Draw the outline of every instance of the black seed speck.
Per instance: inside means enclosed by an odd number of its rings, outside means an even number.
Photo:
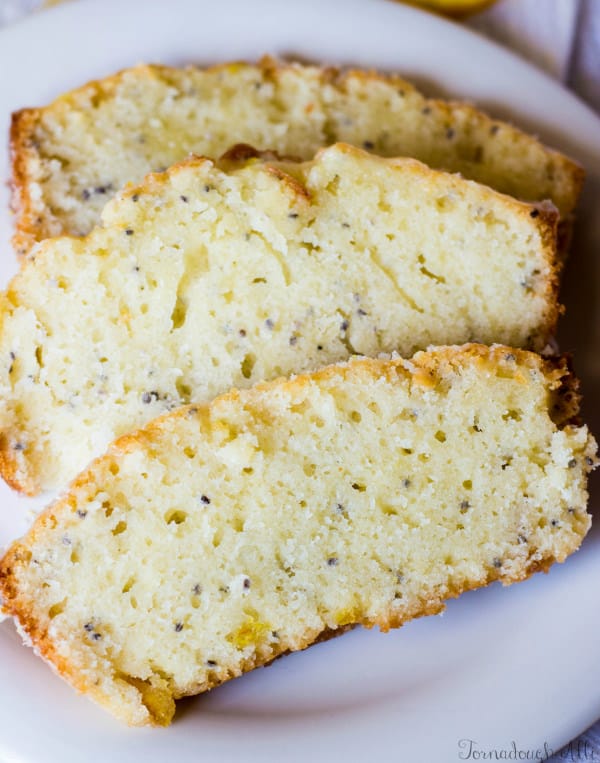
[[[94,632],[92,636],[93,640],[97,641],[101,639],[102,637],[103,636],[99,633],[97,632]]]
[[[183,629],[183,623],[179,622],[177,622],[174,627],[175,632],[181,632]]]
[[[589,466],[594,466],[594,461],[591,457],[587,456],[586,455],[585,460],[586,464]]]
[[[210,185],[205,185],[204,187],[204,191],[208,193],[209,192],[213,189],[212,188]]]
[[[95,187],[94,191],[96,194],[103,195],[105,194],[112,189],[112,184],[106,184],[108,185],[103,185]]]
[[[558,527],[560,524],[559,520],[555,519],[552,519],[551,522],[551,526],[554,527]]]
[[[346,222],[343,222],[342,225],[342,227],[349,229],[350,228],[350,224]]]
[[[364,140],[366,141],[363,141],[363,147],[368,150],[369,150],[373,149],[375,144],[372,141],[368,140]]]
[[[496,557],[493,561],[493,566],[498,569],[502,567],[502,561],[501,559]]]
[[[404,488],[409,488],[411,485],[411,481],[409,478],[405,478],[404,480],[403,478],[402,484]]]
[[[81,195],[83,200],[85,201],[89,200],[89,199],[91,195],[89,190],[88,189],[84,189]]]
[[[138,194],[134,194],[133,196],[132,194],[131,200],[132,202],[137,203],[139,200],[139,196]]]
[[[520,534],[519,533],[518,538],[519,543],[524,544],[528,542],[528,541],[527,537],[522,534]]]
[[[449,141],[450,140],[455,137],[455,130],[452,128],[448,128],[446,132],[446,137]]]
[[[251,587],[251,582],[249,578],[247,577],[245,577],[243,583],[243,588],[247,590],[248,589]]]
[[[572,458],[568,463],[568,468],[571,469],[575,468],[577,464],[577,460],[574,458]]]
[[[144,392],[142,396],[142,402],[145,404],[150,404],[154,399],[155,401],[159,399],[159,395],[157,391],[152,391],[148,392]]]
[[[207,660],[206,662],[206,666],[209,667],[215,667],[217,666],[217,662],[213,660]]]
[[[200,499],[202,503],[207,505],[211,503],[211,499],[207,496],[203,494]]]
[[[140,271],[140,267],[139,265],[135,265],[133,269],[135,273]]]
[[[264,323],[266,328],[270,330],[272,330],[274,327],[274,323],[272,319],[268,318],[267,318]]]
[[[341,324],[340,325],[340,330],[344,332],[348,330],[349,324],[348,320],[343,320]]]
[[[88,512],[87,511],[87,510],[78,509],[76,513],[78,517],[82,519],[86,517]]]
[[[289,213],[288,216],[291,219],[295,219],[299,217],[298,213],[292,212],[293,213]]]
[[[289,339],[289,344],[292,346],[296,345],[298,340],[298,337],[294,335],[291,335]]]
[[[533,209],[530,213],[530,217],[532,218],[536,218],[538,217],[540,213],[538,209]]]
[[[89,623],[84,624],[84,630],[88,632],[92,632],[94,630],[94,626],[92,622],[87,622]]]
[[[327,562],[328,566],[335,566],[337,565],[339,560],[338,559],[337,557],[331,557],[327,559]]]
[[[185,195],[180,195],[181,202],[188,203],[189,200],[187,196]]]
[[[504,357],[505,361],[509,362],[513,362],[517,359],[516,358],[515,354],[511,353],[507,353]]]
[[[364,309],[360,308],[357,310],[357,314],[361,316],[365,316],[368,314]]]
[[[241,328],[238,333],[240,337],[245,337],[247,333],[245,329]]]
[[[460,505],[460,509],[461,513],[466,513],[466,512],[470,507],[470,502],[467,500],[463,500]]]
[[[202,592],[202,586],[198,583],[193,586],[192,591],[195,595],[200,595]]]
[[[344,514],[346,511],[344,504],[338,503],[336,505],[336,511],[339,513]]]
[[[322,351],[323,349],[323,345],[319,345],[321,344],[317,345],[317,349],[318,351]]]
[[[279,639],[280,637],[277,631],[272,631],[271,634],[274,639]]]
[[[576,513],[576,509],[573,507],[569,507],[568,509],[568,513],[570,514],[574,514]]]
[[[134,230],[130,228],[129,228],[125,230],[125,234],[128,236],[130,236],[134,234]]]
[[[13,450],[17,451],[21,451],[25,450],[25,446],[24,443],[20,442],[16,442],[13,446]]]

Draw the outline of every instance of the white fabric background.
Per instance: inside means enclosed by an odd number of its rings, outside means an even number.
[[[496,4],[467,21],[468,25],[505,45],[542,68],[572,89],[600,114],[600,0],[499,0]],[[600,763],[600,720],[592,728],[550,759],[551,763],[570,760],[574,763]],[[43,0],[0,0],[0,27],[42,6]]]

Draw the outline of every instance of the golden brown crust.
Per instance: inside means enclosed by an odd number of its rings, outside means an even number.
[[[46,236],[46,231],[41,220],[37,220],[37,215],[34,209],[30,189],[29,167],[36,154],[32,149],[35,129],[40,113],[39,109],[23,109],[12,114],[10,130],[9,145],[12,168],[12,173],[10,181],[11,195],[11,208],[16,217],[15,233],[12,238],[12,244],[18,256],[25,256],[34,244]]]
[[[15,233],[13,237],[13,244],[18,255],[25,256],[34,244],[50,235],[47,222],[36,210],[30,187],[33,180],[30,170],[38,155],[35,149],[35,132],[44,110],[37,108],[19,110],[13,115],[10,137],[12,164],[12,207],[16,216]],[[576,162],[557,151],[544,146],[544,151],[548,161],[560,174],[566,186],[561,203],[561,220],[559,230],[560,251],[564,254],[570,237],[571,221],[582,187],[584,175],[583,168]],[[91,100],[98,100],[112,93],[126,74],[132,71],[144,72],[148,77],[170,80],[175,68],[159,65],[141,65],[130,69],[124,69],[104,79],[92,81],[60,97],[57,101],[89,96]],[[495,120],[468,103],[435,99],[426,99],[427,105],[443,114],[450,124],[459,113],[468,122],[489,130],[499,125],[521,139],[526,134],[506,123]],[[417,91],[412,85],[397,75],[387,74],[372,70],[346,69],[342,70],[335,67],[325,67],[318,70],[321,84],[332,83],[343,89],[352,78],[373,81],[377,80],[405,91]],[[278,61],[269,56],[264,56],[256,65],[263,77],[275,79],[286,71],[294,68],[294,63]],[[253,65],[241,62],[214,65],[205,69],[209,72]]]

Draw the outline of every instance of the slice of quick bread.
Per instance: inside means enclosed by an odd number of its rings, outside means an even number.
[[[120,439],[75,481],[69,491],[43,513],[23,540],[14,544],[0,564],[0,586],[5,612],[14,616],[26,639],[68,681],[128,724],[169,724],[176,698],[201,692],[356,623],[386,631],[419,616],[441,612],[445,600],[498,579],[505,584],[519,581],[576,551],[588,529],[586,474],[595,465],[595,444],[586,427],[572,423],[578,407],[576,384],[563,359],[542,360],[541,356],[500,346],[467,345],[418,353],[412,360],[359,359],[310,374],[231,391],[210,403],[181,408]]]
[[[439,169],[456,172],[508,194],[529,201],[552,200],[566,221],[574,211],[584,175],[579,165],[512,126],[492,119],[470,105],[427,99],[402,78],[363,71],[348,71],[276,62],[267,58],[257,65],[229,64],[208,69],[138,66],[66,94],[45,108],[23,110],[14,115],[11,136],[13,163],[13,206],[17,214],[15,244],[19,252],[26,253],[35,241],[61,234],[84,235],[99,221],[104,202],[129,181],[139,182],[147,172],[168,168],[192,152],[216,158],[237,142],[247,142],[258,148],[309,160],[320,147],[342,140],[385,156],[411,156]]]
[[[230,388],[347,359],[352,354],[374,355],[395,350],[407,355],[430,344],[497,341],[542,349],[553,330],[558,310],[553,211],[519,202],[459,177],[434,171],[413,160],[390,160],[341,144],[323,150],[313,161],[303,165],[251,160],[241,166],[228,159],[226,172],[205,159],[194,158],[123,193],[104,211],[104,225],[82,239],[64,237],[39,243],[35,256],[0,296],[0,470],[13,487],[29,493],[63,485],[117,436],[182,403],[208,399]]]

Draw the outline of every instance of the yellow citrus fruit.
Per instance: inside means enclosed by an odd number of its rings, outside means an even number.
[[[465,16],[480,11],[493,4],[497,0],[408,0],[409,4],[415,5],[450,16],[457,17]]]

